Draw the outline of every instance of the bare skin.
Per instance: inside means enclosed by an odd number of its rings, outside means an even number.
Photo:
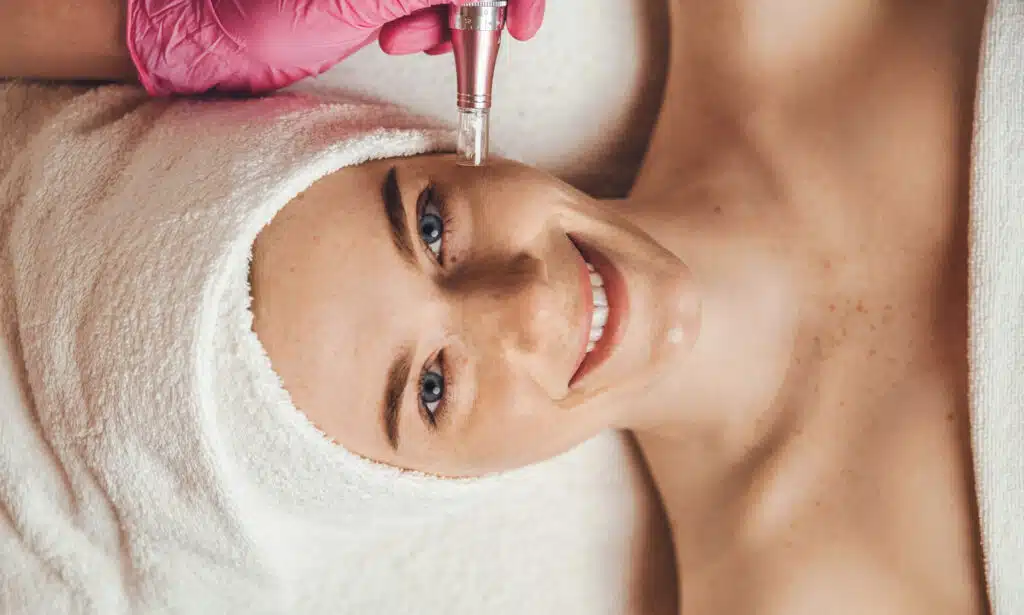
[[[710,348],[707,321],[682,383],[659,390],[665,406],[636,432],[667,509],[674,536],[681,613],[986,613],[969,453],[966,350],[967,178],[971,109],[984,5],[980,3],[844,2],[787,6],[740,1],[712,3],[680,0],[672,4],[672,52],[666,96],[647,160],[628,206],[658,224],[640,225],[677,254],[695,253],[694,240],[713,244],[713,234],[731,235],[730,249],[709,257],[725,276],[752,276],[760,280],[747,300],[768,306],[764,322],[732,340],[748,348],[733,354]]]
[[[135,82],[137,78],[127,47],[125,31],[126,25],[126,0],[85,0],[42,2],[31,0],[0,0],[0,78],[22,78],[55,80]]]

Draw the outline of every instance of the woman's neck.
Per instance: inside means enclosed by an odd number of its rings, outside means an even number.
[[[671,202],[628,200],[622,203],[622,213],[679,257],[692,271],[701,300],[700,323],[693,349],[645,391],[644,402],[635,405],[636,410],[626,418],[623,427],[638,431],[657,430],[660,436],[713,433],[746,447],[752,420],[760,425],[779,395],[792,361],[796,335],[801,325],[800,286],[782,250],[764,230],[775,227],[742,210],[730,210],[726,204],[682,206]]]
[[[896,13],[891,5],[864,7],[852,0],[801,15],[803,21],[788,23],[782,14],[765,13],[753,2],[731,3],[729,11],[695,2],[671,4],[673,52],[662,109],[645,162],[623,213],[685,261],[703,290],[702,326],[693,352],[665,379],[645,393],[649,403],[625,421],[639,430],[669,424],[689,427],[674,431],[692,433],[695,422],[724,430],[760,423],[784,393],[787,375],[824,326],[820,295],[826,288],[825,272],[807,270],[824,253],[849,253],[851,239],[891,231],[894,207],[905,209],[905,216],[928,216],[921,228],[945,229],[933,203],[947,201],[948,184],[921,173],[944,173],[950,165],[926,155],[948,151],[956,124],[955,102],[972,89],[946,77],[962,66],[973,72],[984,5],[965,7],[902,4]],[[949,48],[963,49],[963,58],[949,53]],[[889,109],[881,122],[878,108]],[[836,61],[822,63],[822,54]]]

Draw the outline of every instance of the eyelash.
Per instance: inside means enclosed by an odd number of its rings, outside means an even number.
[[[435,430],[443,419],[450,402],[453,378],[451,372],[451,366],[445,351],[441,350],[425,364],[418,380],[417,393],[417,402],[421,415],[431,430]],[[439,194],[435,184],[431,183],[419,194],[416,207],[417,235],[424,215],[428,213],[436,213],[442,224],[442,232],[439,240],[441,245],[436,255],[421,235],[421,241],[430,255],[440,265],[444,266],[448,241],[451,235],[454,223],[445,199]],[[430,411],[421,398],[426,377],[432,372],[441,375],[443,391],[434,411]],[[432,207],[434,212],[427,211]]]
[[[445,265],[446,246],[451,235],[454,222],[445,199],[439,194],[435,184],[430,183],[420,194],[417,200],[416,214],[417,228],[417,235],[419,230],[419,225],[427,211],[428,207],[433,206],[436,210],[436,215],[441,219],[443,230],[440,240],[442,246],[436,256],[427,243],[421,238],[424,246],[432,258],[441,265]]]
[[[451,389],[449,385],[452,380],[449,375],[450,367],[445,351],[441,350],[434,358],[427,362],[418,379],[417,394],[417,402],[422,416],[432,430],[436,429],[441,420],[443,420],[449,403]],[[435,364],[439,366],[443,384],[443,391],[434,413],[429,410],[419,397],[422,391],[426,376],[434,370],[429,369]]]

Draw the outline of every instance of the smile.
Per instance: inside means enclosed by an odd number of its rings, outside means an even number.
[[[608,320],[609,307],[608,306],[607,295],[603,287],[604,283],[603,278],[592,264],[587,261],[586,265],[590,273],[589,280],[591,285],[592,305],[592,312],[589,339],[585,352],[589,353],[595,349],[597,344],[602,338],[605,326]]]
[[[622,337],[626,315],[628,311],[628,297],[622,275],[603,254],[572,239],[580,255],[580,274],[584,308],[579,325],[581,342],[576,370],[568,383],[571,387],[582,381],[587,374],[591,373],[611,356]]]

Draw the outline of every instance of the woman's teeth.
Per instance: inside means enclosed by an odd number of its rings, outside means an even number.
[[[589,341],[586,350],[588,353],[593,350],[603,334],[605,324],[607,323],[609,310],[606,293],[603,287],[603,278],[590,263],[586,263],[590,274],[590,279],[593,295],[593,311]]]

